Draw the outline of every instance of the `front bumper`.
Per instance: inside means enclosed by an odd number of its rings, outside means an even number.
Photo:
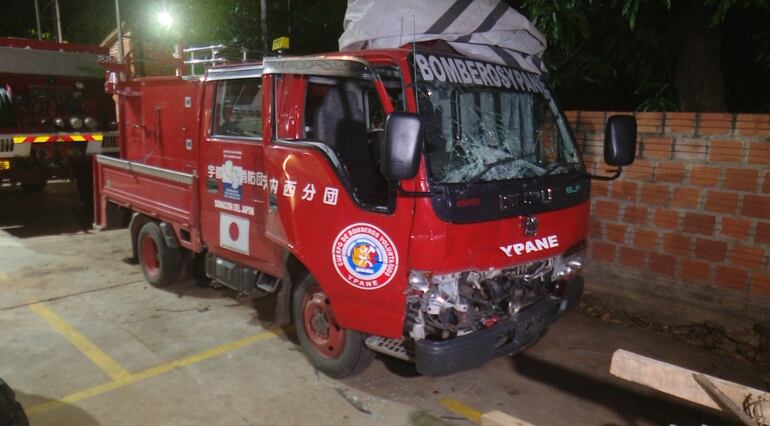
[[[524,309],[514,316],[491,327],[463,336],[443,341],[418,340],[415,344],[415,358],[416,368],[419,373],[426,376],[440,376],[478,367],[496,357],[518,353],[537,342],[549,325],[558,319],[568,310],[579,303],[584,285],[582,276],[567,282],[565,294],[562,298],[548,297]]]

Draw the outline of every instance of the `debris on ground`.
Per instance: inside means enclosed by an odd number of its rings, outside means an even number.
[[[770,324],[765,323],[757,324],[751,329],[734,329],[728,330],[718,323],[710,321],[699,323],[676,325],[666,324],[652,320],[641,315],[613,308],[591,297],[584,297],[580,305],[581,311],[586,315],[607,322],[651,330],[672,336],[689,344],[716,351],[738,359],[756,364],[765,374],[764,381],[770,387]]]
[[[349,395],[347,389],[340,387],[335,387],[336,391],[349,403],[360,412],[371,415],[373,412],[369,411],[359,399],[359,398],[353,395]]]

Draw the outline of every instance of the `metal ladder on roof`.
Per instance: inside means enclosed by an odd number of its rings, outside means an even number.
[[[184,64],[189,65],[192,76],[198,76],[204,74],[207,68],[212,66],[219,65],[239,60],[242,62],[249,60],[248,54],[249,50],[245,48],[236,48],[220,44],[215,45],[201,46],[185,48],[181,51],[184,56]],[[238,51],[240,56],[236,59],[232,53]],[[198,73],[198,66],[203,66],[202,72]],[[174,56],[180,58],[179,51]]]

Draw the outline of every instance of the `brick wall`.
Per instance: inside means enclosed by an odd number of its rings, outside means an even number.
[[[655,280],[659,292],[682,285],[703,293],[720,294],[712,300],[719,302],[725,296],[737,301],[738,311],[732,315],[747,315],[750,305],[770,305],[770,115],[740,114],[652,113],[640,112],[635,114],[639,130],[637,158],[633,165],[625,169],[621,179],[611,182],[594,181],[592,189],[592,217],[590,235],[591,286],[613,285],[599,282],[604,277],[636,277],[639,287]],[[595,173],[608,169],[602,159],[604,122],[611,112],[571,111],[568,115],[589,168]]]

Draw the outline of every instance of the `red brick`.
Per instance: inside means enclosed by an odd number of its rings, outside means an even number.
[[[724,216],[721,219],[721,225],[720,236],[724,236],[740,240],[747,240],[751,229],[751,222],[752,221]],[[768,238],[770,239],[770,234],[768,234]]]
[[[755,242],[762,244],[770,244],[770,223],[766,222],[758,222],[756,231],[755,236]]]
[[[610,196],[613,198],[627,201],[631,201],[636,202],[638,199],[637,195],[638,189],[638,184],[634,182],[622,181],[615,181],[612,185]]]
[[[695,233],[709,236],[714,233],[716,221],[716,216],[691,212],[687,212],[684,219],[683,230],[690,233]]]
[[[753,164],[770,165],[770,142],[753,142],[749,144],[749,148],[748,163]]]
[[[695,249],[695,258],[709,261],[720,262],[725,259],[727,251],[727,245],[724,241],[719,241],[699,238],[696,242]]]
[[[764,114],[738,114],[736,122],[736,134],[743,136],[759,136],[770,137],[770,115]]]
[[[671,158],[673,149],[673,138],[669,137],[647,137],[642,140],[642,158],[656,158],[667,159]]]
[[[701,135],[726,135],[732,132],[734,118],[732,114],[724,113],[702,113],[700,116],[700,120],[698,132]]]
[[[693,241],[691,237],[676,233],[669,233],[664,235],[663,240],[663,251],[666,253],[681,256],[687,256],[691,254]]]
[[[605,239],[608,241],[623,244],[625,243],[627,231],[628,231],[628,225],[611,223],[606,223],[604,229],[605,227]]]
[[[693,165],[690,171],[689,179],[689,183],[696,186],[709,187],[715,187],[719,181],[721,172],[721,168],[698,165]]]
[[[683,183],[686,173],[685,164],[682,162],[658,162],[655,171],[655,181],[660,182]]]
[[[655,184],[650,183],[642,185],[641,198],[641,202],[660,206],[661,205],[667,205],[671,199],[671,191],[669,187],[665,185]]]
[[[651,181],[653,174],[653,166],[651,160],[637,159],[632,165],[628,166],[623,169],[623,175],[624,179],[630,179],[646,181]]]
[[[619,206],[618,202],[614,201],[606,200],[594,200],[593,203],[592,214],[596,217],[614,221],[618,220]]]
[[[592,258],[609,262],[614,262],[617,249],[617,247],[613,244],[596,241],[591,242],[591,254]]]
[[[710,275],[712,267],[710,263],[697,260],[681,259],[680,261],[681,267],[680,278],[685,281],[697,283],[705,283],[709,282]]]
[[[765,193],[770,193],[770,171],[764,173],[764,183],[762,188],[762,192]]]
[[[729,261],[732,265],[742,267],[748,269],[762,269],[765,263],[766,251],[763,247],[756,247],[740,244],[736,244],[731,251],[729,258]]]
[[[712,141],[709,148],[709,160],[714,161],[737,162],[741,162],[743,155],[743,148],[744,146],[742,142],[733,140],[721,140],[717,141]]]
[[[624,215],[624,221],[628,223],[637,224],[647,224],[648,213],[648,209],[646,207],[630,205],[625,208]]]
[[[770,296],[770,273],[763,272],[757,271],[752,272],[752,278],[751,293],[758,294],[766,296]]]
[[[697,188],[687,187],[676,187],[673,192],[673,196],[670,204],[672,207],[676,207],[694,209],[698,208],[700,200],[701,190]]]
[[[577,123],[578,111],[572,110],[564,112],[565,116],[570,123]]]
[[[591,181],[591,193],[592,197],[609,197],[609,182],[605,181]]]
[[[770,219],[770,195],[758,195],[746,194],[743,201],[742,214],[745,216],[760,218],[765,219]]]
[[[707,160],[707,144],[703,139],[680,138],[676,138],[674,145],[674,158],[676,159],[696,161],[703,161]]]
[[[663,129],[663,113],[657,112],[636,112],[635,115],[637,122],[637,129],[639,133],[660,133]]]
[[[655,253],[650,253],[649,255],[648,268],[650,271],[658,273],[667,275],[673,277],[676,271],[677,258],[673,256]]]
[[[601,239],[602,237],[602,224],[600,221],[594,220],[593,217],[590,221],[589,227],[590,231],[590,237],[596,239]]]
[[[581,130],[594,131],[598,132],[604,129],[605,124],[606,120],[606,112],[602,111],[580,111],[578,117],[578,126]]]
[[[660,235],[657,231],[646,229],[635,229],[633,239],[633,244],[636,248],[648,250],[653,251],[657,250],[658,240],[659,242]]]
[[[738,168],[727,168],[725,172],[724,188],[741,191],[756,192],[758,184],[758,176],[759,178],[758,170],[754,169]]]
[[[672,113],[666,113],[666,132],[671,133],[690,134],[694,134],[696,121],[695,113]]]
[[[644,251],[633,248],[627,247],[621,247],[619,254],[619,262],[623,265],[640,269],[644,268],[646,255]]]
[[[740,290],[746,290],[748,287],[748,273],[746,270],[738,268],[718,265],[716,268],[715,282],[717,285]]]
[[[734,192],[720,191],[708,191],[705,204],[705,209],[712,212],[734,214],[737,210],[739,202],[739,194]]]
[[[654,214],[653,219],[653,223],[656,227],[660,228],[671,229],[679,229],[680,215],[678,211],[664,208],[656,208]]]

